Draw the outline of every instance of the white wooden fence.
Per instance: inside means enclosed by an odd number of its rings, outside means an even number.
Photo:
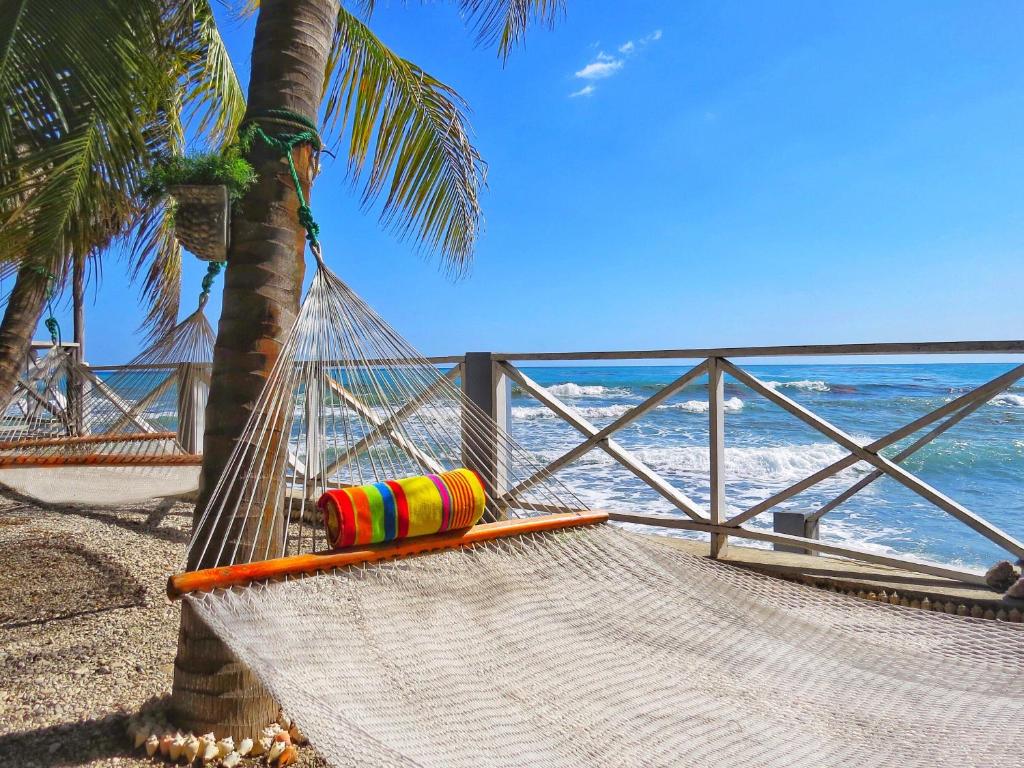
[[[709,533],[712,556],[722,557],[731,537],[768,542],[778,546],[854,559],[975,583],[984,582],[977,574],[822,542],[815,536],[820,519],[882,477],[889,477],[1005,550],[1013,558],[1024,558],[1024,544],[902,467],[903,461],[1024,377],[1023,363],[905,425],[866,443],[857,439],[759,379],[736,363],[737,359],[915,355],[1024,355],[1024,341],[966,342],[897,343],[575,352],[481,352],[430,358],[433,363],[448,369],[446,378],[460,381],[465,395],[493,417],[499,429],[511,432],[511,386],[513,382],[581,434],[580,442],[513,487],[504,484],[504,460],[497,441],[477,468],[500,493],[500,503],[515,507],[517,497],[545,477],[564,468],[592,450],[602,450],[668,502],[681,514],[671,515],[636,512],[610,512],[611,518],[622,522]],[[725,454],[726,432],[724,378],[727,374],[847,451],[844,457],[737,513],[729,515],[725,484]],[[707,378],[710,467],[710,491],[708,507],[700,505],[613,438],[619,432],[703,376]],[[678,377],[600,429],[544,387],[532,380],[517,364],[540,361],[578,362],[612,360],[683,360],[698,361]],[[803,519],[803,531],[796,533],[752,529],[744,523],[863,460],[874,469]],[[179,418],[179,432],[194,442],[201,433],[202,408],[192,404]],[[335,463],[347,461],[373,439],[401,437],[390,421],[381,424]],[[918,438],[889,459],[881,454],[883,449],[926,429]],[[393,417],[415,410],[415,403]],[[118,366],[104,366],[93,370],[116,370]]]

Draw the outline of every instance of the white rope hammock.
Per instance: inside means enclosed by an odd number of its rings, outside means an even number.
[[[6,408],[0,433],[0,483],[44,502],[113,505],[194,491],[198,484],[199,458],[194,449],[200,435],[183,434],[178,420],[185,409],[200,412],[204,406],[215,336],[201,306],[126,365],[107,377],[74,360],[68,350],[56,346],[49,350],[21,382]]]
[[[276,367],[197,525],[189,550],[188,573],[246,573],[269,563],[299,562],[318,575],[187,594],[196,612],[257,675],[334,766],[803,766],[954,766],[1015,764],[1015,727],[1024,713],[1024,635],[1017,626],[868,603],[747,573],[602,524],[499,538],[411,558],[389,559],[324,570],[312,556],[327,546],[314,504],[323,490],[469,466],[482,473],[490,518],[523,517],[585,507],[550,475],[517,499],[503,494],[542,470],[539,462],[462,395],[455,376],[427,362],[321,263]]]

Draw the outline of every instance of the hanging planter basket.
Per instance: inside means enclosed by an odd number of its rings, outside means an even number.
[[[167,187],[167,191],[174,199],[176,205],[174,215],[175,234],[181,245],[203,261],[222,261],[226,259],[229,242],[230,218],[230,201],[226,185],[175,185]]]

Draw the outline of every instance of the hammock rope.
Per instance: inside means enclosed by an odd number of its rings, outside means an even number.
[[[203,311],[212,285],[222,266],[211,264],[203,281],[203,289],[197,309],[123,367],[106,376],[75,360],[70,351],[56,345],[36,364],[30,376],[10,397],[0,419],[0,483],[47,503],[86,503],[94,505],[113,505],[192,491],[198,486],[199,457],[181,445],[178,420],[183,408],[197,413],[205,405],[205,373],[212,363],[215,335]]]

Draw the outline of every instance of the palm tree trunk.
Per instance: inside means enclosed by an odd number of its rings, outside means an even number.
[[[13,393],[19,373],[26,360],[32,338],[40,318],[45,303],[48,284],[48,278],[32,267],[22,267],[17,274],[0,327],[0,397],[5,405]]]
[[[256,140],[248,156],[260,178],[243,199],[240,214],[233,217],[222,308],[207,408],[201,488],[194,525],[229,457],[297,314],[304,271],[304,233],[297,219],[297,198],[284,159]],[[257,116],[271,109],[285,109],[315,120],[322,95],[327,59],[336,22],[335,0],[264,0],[260,6],[252,55],[248,103],[249,115]],[[240,665],[185,603],[183,609],[174,677],[173,710],[178,725],[200,732],[214,731],[219,735],[252,736],[276,717],[276,705],[249,670]],[[307,196],[311,178],[311,149],[302,145],[294,150],[294,159]],[[268,133],[300,129],[267,122]],[[212,566],[218,563],[195,560],[189,568]]]

